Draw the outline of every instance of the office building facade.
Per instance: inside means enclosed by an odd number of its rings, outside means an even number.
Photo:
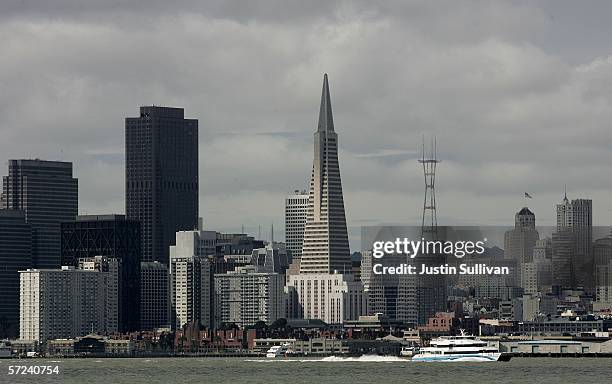
[[[94,270],[82,270],[71,267],[62,267],[62,269],[31,269],[20,272],[20,339],[25,340],[45,341],[49,339],[80,337],[92,333],[107,335],[118,331],[116,307],[108,304],[116,301],[108,287],[112,285],[112,274],[108,272],[102,272]]]
[[[140,269],[140,328],[143,330],[155,330],[161,328],[170,328],[170,304],[169,291],[170,293],[168,266],[164,264],[156,261],[154,262],[141,262]]]
[[[269,325],[276,320],[286,316],[285,309],[284,276],[278,273],[258,272],[256,266],[244,266],[224,274],[218,274],[214,276],[215,300],[215,324],[234,323],[243,328],[250,326],[261,320]]]
[[[588,199],[574,199],[570,201],[565,194],[562,203],[557,205],[557,231],[571,231],[574,233],[575,249],[572,256],[571,265],[571,273],[572,279],[571,284],[575,287],[583,287],[590,291],[594,288],[593,248],[592,215],[592,200]]]
[[[328,273],[351,271],[351,262],[340,172],[338,158],[338,136],[334,129],[334,126],[327,73],[324,78],[318,125],[318,129],[314,134],[314,157],[310,184],[307,217],[304,229],[304,236],[302,253],[300,261],[300,273]]]
[[[72,163],[68,162],[46,161],[38,160],[9,160],[8,176],[3,177],[3,199],[5,208],[23,210],[27,223],[31,225],[32,231],[32,265],[37,268],[59,268],[61,263],[60,250],[60,226],[61,222],[74,220],[78,212],[78,180],[73,178]]]
[[[176,231],[197,229],[198,222],[198,121],[194,119],[184,119],[184,109],[152,106],[142,106],[140,110],[140,116],[125,118],[126,165],[126,214],[128,219],[140,221],[142,228],[141,235],[142,262],[157,261],[168,264],[169,246],[174,244]]]
[[[85,215],[77,217],[74,221],[61,223],[61,244],[62,266],[78,266],[79,259],[100,256],[118,259],[121,267],[121,274],[119,282],[119,328],[121,332],[131,332],[140,330],[140,280],[141,234],[140,222],[133,220],[129,220],[123,215]]]
[[[31,226],[25,221],[25,211],[0,209],[0,339],[11,338],[16,338],[19,334],[19,271],[31,268],[32,260],[32,235]]]
[[[288,294],[293,296],[290,300],[298,307],[288,311],[296,313],[298,318],[313,319],[319,319],[330,324],[340,324],[347,320],[357,320],[360,315],[365,315],[367,311],[367,298],[364,292],[362,281],[356,281],[352,274],[331,274],[327,273],[317,274],[309,274],[287,275]]]
[[[174,329],[179,329],[189,323],[195,323],[202,326],[212,328],[214,316],[213,307],[214,303],[213,286],[213,266],[209,260],[206,239],[202,239],[200,235],[210,233],[198,231],[181,231],[176,233],[176,245],[170,247],[170,295],[172,320]]]
[[[306,222],[309,198],[309,194],[305,191],[295,190],[294,193],[285,197],[285,238],[286,248],[291,252],[292,260],[298,260],[301,258],[302,252],[304,233],[304,227]]]

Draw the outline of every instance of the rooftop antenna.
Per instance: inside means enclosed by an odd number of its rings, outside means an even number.
[[[258,240],[262,239],[261,238],[261,226],[259,223],[258,228]]]
[[[271,232],[270,241],[270,245],[273,245],[274,241],[274,232],[273,221],[271,224]]]

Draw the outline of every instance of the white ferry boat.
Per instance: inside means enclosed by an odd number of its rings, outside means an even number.
[[[412,361],[429,362],[439,361],[442,362],[477,362],[500,361],[510,361],[511,355],[500,353],[498,348],[489,346],[487,342],[482,340],[475,336],[465,335],[463,330],[461,336],[444,336],[432,340],[429,347],[421,348],[419,352],[412,357]]]
[[[289,343],[283,343],[285,344],[274,346],[273,346],[268,350],[266,354],[266,358],[270,358],[285,357],[288,353],[290,345]]]

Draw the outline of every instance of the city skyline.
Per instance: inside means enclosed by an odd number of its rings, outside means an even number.
[[[61,159],[75,163],[74,175],[80,179],[81,214],[123,213],[123,117],[131,115],[139,105],[162,104],[184,107],[200,124],[200,179],[210,181],[200,187],[200,212],[208,228],[236,232],[243,224],[249,233],[256,233],[258,225],[282,224],[283,196],[294,189],[308,188],[311,132],[321,73],[328,72],[334,81],[335,113],[344,130],[340,151],[351,249],[355,249],[360,225],[419,222],[422,190],[420,169],[416,163],[421,133],[436,134],[442,165],[438,173],[438,219],[441,224],[464,222],[486,225],[509,224],[525,190],[534,196],[529,205],[542,223],[554,223],[554,204],[561,199],[565,183],[571,196],[594,200],[594,225],[612,224],[612,201],[607,195],[612,185],[603,177],[612,161],[609,103],[612,91],[607,79],[611,64],[604,10],[567,3],[495,3],[477,8],[451,2],[443,17],[427,4],[391,5],[325,3],[309,10],[295,5],[243,9],[229,4],[204,9],[189,3],[170,8],[159,1],[146,10],[133,5],[114,12],[90,7],[78,8],[65,0],[61,15],[53,7],[1,4],[6,51],[1,80],[14,92],[2,103],[0,152],[7,158]],[[152,46],[170,53],[162,57],[148,52]],[[484,208],[475,212],[470,207],[477,203]],[[223,155],[232,147],[232,156]]]
[[[343,0],[175,0],[53,0],[0,0],[0,168],[0,360],[7,363],[3,378],[36,377],[43,381],[125,382],[143,377],[162,382],[280,382],[389,382],[405,376],[416,382],[452,381],[493,382],[507,370],[506,381],[606,381],[612,360],[612,178],[612,43],[612,1],[532,0],[419,0],[397,1]],[[445,374],[426,363],[455,362]]]

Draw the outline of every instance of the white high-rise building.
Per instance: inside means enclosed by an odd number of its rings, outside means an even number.
[[[367,298],[364,292],[363,283],[355,280],[354,276],[350,274],[332,274],[322,273],[320,274],[301,274],[288,276],[288,294],[294,295],[295,300],[291,300],[298,307],[294,311],[299,318],[318,319],[330,324],[340,324],[347,320],[356,320],[361,315],[365,315],[367,311]]]
[[[72,338],[86,335],[90,333],[107,334],[118,332],[116,296],[114,298],[108,288],[113,286],[112,280],[118,278],[109,272],[101,272],[97,270],[83,270],[72,267],[62,267],[62,269],[30,269],[20,272],[20,339],[42,341],[58,338]]]
[[[306,222],[308,206],[309,196],[305,191],[295,190],[293,194],[288,195],[285,199],[285,241],[287,249],[291,252],[292,258],[295,262],[301,258],[302,252],[304,233],[304,227]]]
[[[269,324],[280,318],[286,317],[285,308],[284,275],[276,273],[258,272],[256,266],[250,266],[237,267],[235,271],[231,271],[225,274],[218,274],[214,275],[215,299],[215,310],[216,324],[227,323],[234,323],[243,328],[254,324],[259,321],[263,321]]]
[[[209,250],[208,237],[212,236],[216,237],[216,232],[195,230],[197,231],[181,231],[176,233],[176,245],[170,247],[170,292],[171,310],[174,316],[173,321],[176,330],[188,323],[195,322],[209,328],[213,326],[213,274],[211,264],[208,259]]]
[[[325,74],[324,79],[320,109],[318,128],[314,135],[314,155],[306,223],[304,229],[304,237],[302,253],[300,264],[300,273],[329,273],[351,271],[351,261],[338,157],[338,136],[334,130],[334,126],[327,74]]]

